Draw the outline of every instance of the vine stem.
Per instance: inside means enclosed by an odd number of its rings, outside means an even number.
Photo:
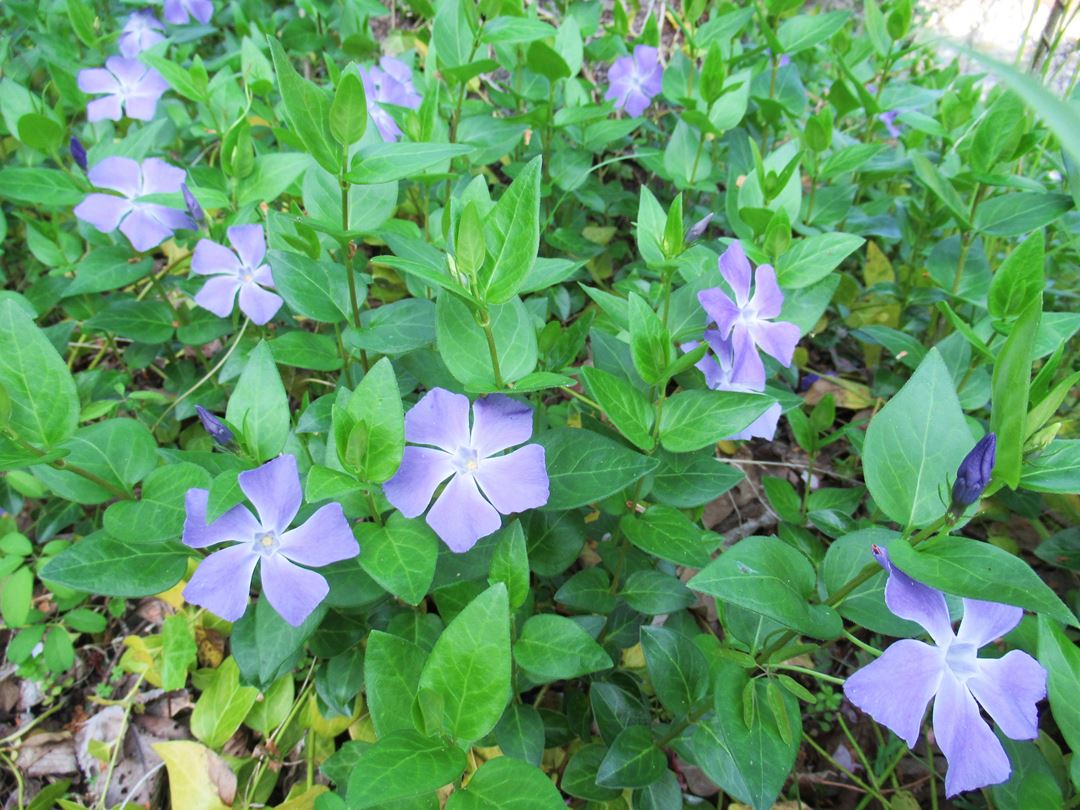
[[[110,759],[101,790],[101,796],[98,806],[103,810],[107,807],[108,788],[111,781],[128,728],[131,710],[134,704],[134,697],[144,679],[144,674],[140,674],[134,685],[122,702],[124,706],[124,716],[117,736],[113,743]]]
[[[245,320],[229,348],[219,361],[205,375],[170,404],[154,424],[152,429],[156,429],[170,412],[211,378],[225,363],[237,347],[250,322],[249,318]]]
[[[487,310],[483,309],[480,314],[481,317],[480,324],[485,334],[491,361],[494,378],[497,388],[501,389],[505,387],[501,372],[496,343],[492,329],[490,316]]]
[[[119,499],[126,500],[133,500],[133,495],[109,482],[94,473],[79,466],[68,463],[61,457],[47,462],[53,468],[70,472],[79,476],[94,484]],[[8,428],[7,435],[23,449],[38,457],[46,456],[46,452],[26,442]]]

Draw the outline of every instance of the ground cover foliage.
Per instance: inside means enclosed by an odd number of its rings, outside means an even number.
[[[54,0],[0,6],[0,221],[5,289],[0,294],[0,764],[4,807],[513,809],[735,807],[1075,807],[1080,778],[1078,607],[1080,454],[1076,415],[1076,249],[1080,113],[1033,72],[948,48],[920,33],[921,10],[910,0],[869,0],[850,11],[795,0],[655,3],[428,0],[268,3],[165,0],[164,6]]]

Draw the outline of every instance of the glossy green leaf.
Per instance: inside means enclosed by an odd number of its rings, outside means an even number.
[[[514,646],[514,660],[533,677],[544,682],[569,679],[609,668],[614,665],[607,653],[574,620],[551,614],[536,614],[526,621]]]
[[[406,518],[395,511],[382,527],[373,523],[364,523],[357,526],[356,531],[362,552],[359,559],[362,566],[384,589],[412,605],[417,605],[427,593],[433,579],[438,555],[438,538],[423,520]]]
[[[500,757],[485,762],[472,776],[464,789],[454,791],[446,803],[446,810],[560,810],[566,806],[551,779],[537,767],[509,757]]]
[[[671,452],[689,452],[710,446],[739,432],[749,426],[775,402],[771,397],[731,391],[687,390],[671,396],[664,404],[660,424],[660,440],[663,448]]]
[[[549,510],[574,508],[605,498],[631,485],[656,467],[657,460],[635,452],[612,440],[591,431],[582,429],[560,428],[536,435],[535,441],[545,448],[550,487],[549,501],[544,508]]]
[[[226,419],[240,431],[244,445],[258,461],[267,461],[280,453],[288,436],[290,427],[290,411],[287,396],[268,344],[261,341],[251,352],[227,406]]]
[[[466,755],[462,750],[437,738],[424,736],[415,731],[402,730],[392,732],[380,739],[361,755],[348,780],[348,807],[352,810],[385,807],[387,803],[434,791],[460,777],[467,764]]]

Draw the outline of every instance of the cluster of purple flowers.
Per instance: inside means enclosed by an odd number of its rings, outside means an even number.
[[[761,265],[754,271],[740,244],[736,240],[718,260],[720,273],[735,297],[731,297],[721,288],[708,288],[697,295],[710,320],[703,336],[711,351],[696,364],[704,374],[707,386],[715,390],[750,392],[764,392],[766,378],[765,367],[759,353],[760,349],[786,367],[791,365],[795,348],[801,333],[794,324],[774,320],[780,313],[784,298],[777,282],[775,270],[770,265]],[[757,437],[772,439],[782,411],[780,404],[773,404],[762,416],[731,439],[746,439]],[[696,341],[681,345],[684,351],[689,351],[701,344]],[[751,277],[754,291],[751,296]]]
[[[393,57],[382,57],[377,65],[368,69],[360,68],[359,72],[364,86],[369,117],[374,123],[382,139],[387,142],[397,142],[402,130],[391,115],[382,105],[389,105],[411,109],[418,109],[422,100],[413,84],[411,70],[407,64]]]

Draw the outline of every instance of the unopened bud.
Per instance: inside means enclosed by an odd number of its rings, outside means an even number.
[[[206,219],[202,208],[198,201],[185,183],[181,183],[181,190],[189,215],[198,225],[202,225]]]
[[[709,213],[690,227],[686,233],[684,241],[687,246],[695,242],[703,236],[715,214]]]
[[[990,432],[980,440],[962,461],[958,468],[956,480],[953,486],[951,511],[957,515],[979,499],[989,484],[995,461],[996,451],[996,434]]]
[[[69,145],[70,153],[74,161],[84,173],[88,168],[87,154],[86,150],[78,138],[72,137]]]
[[[196,405],[196,411],[203,426],[207,433],[222,447],[226,447],[231,444],[234,438],[232,431],[216,416],[200,405]]]

